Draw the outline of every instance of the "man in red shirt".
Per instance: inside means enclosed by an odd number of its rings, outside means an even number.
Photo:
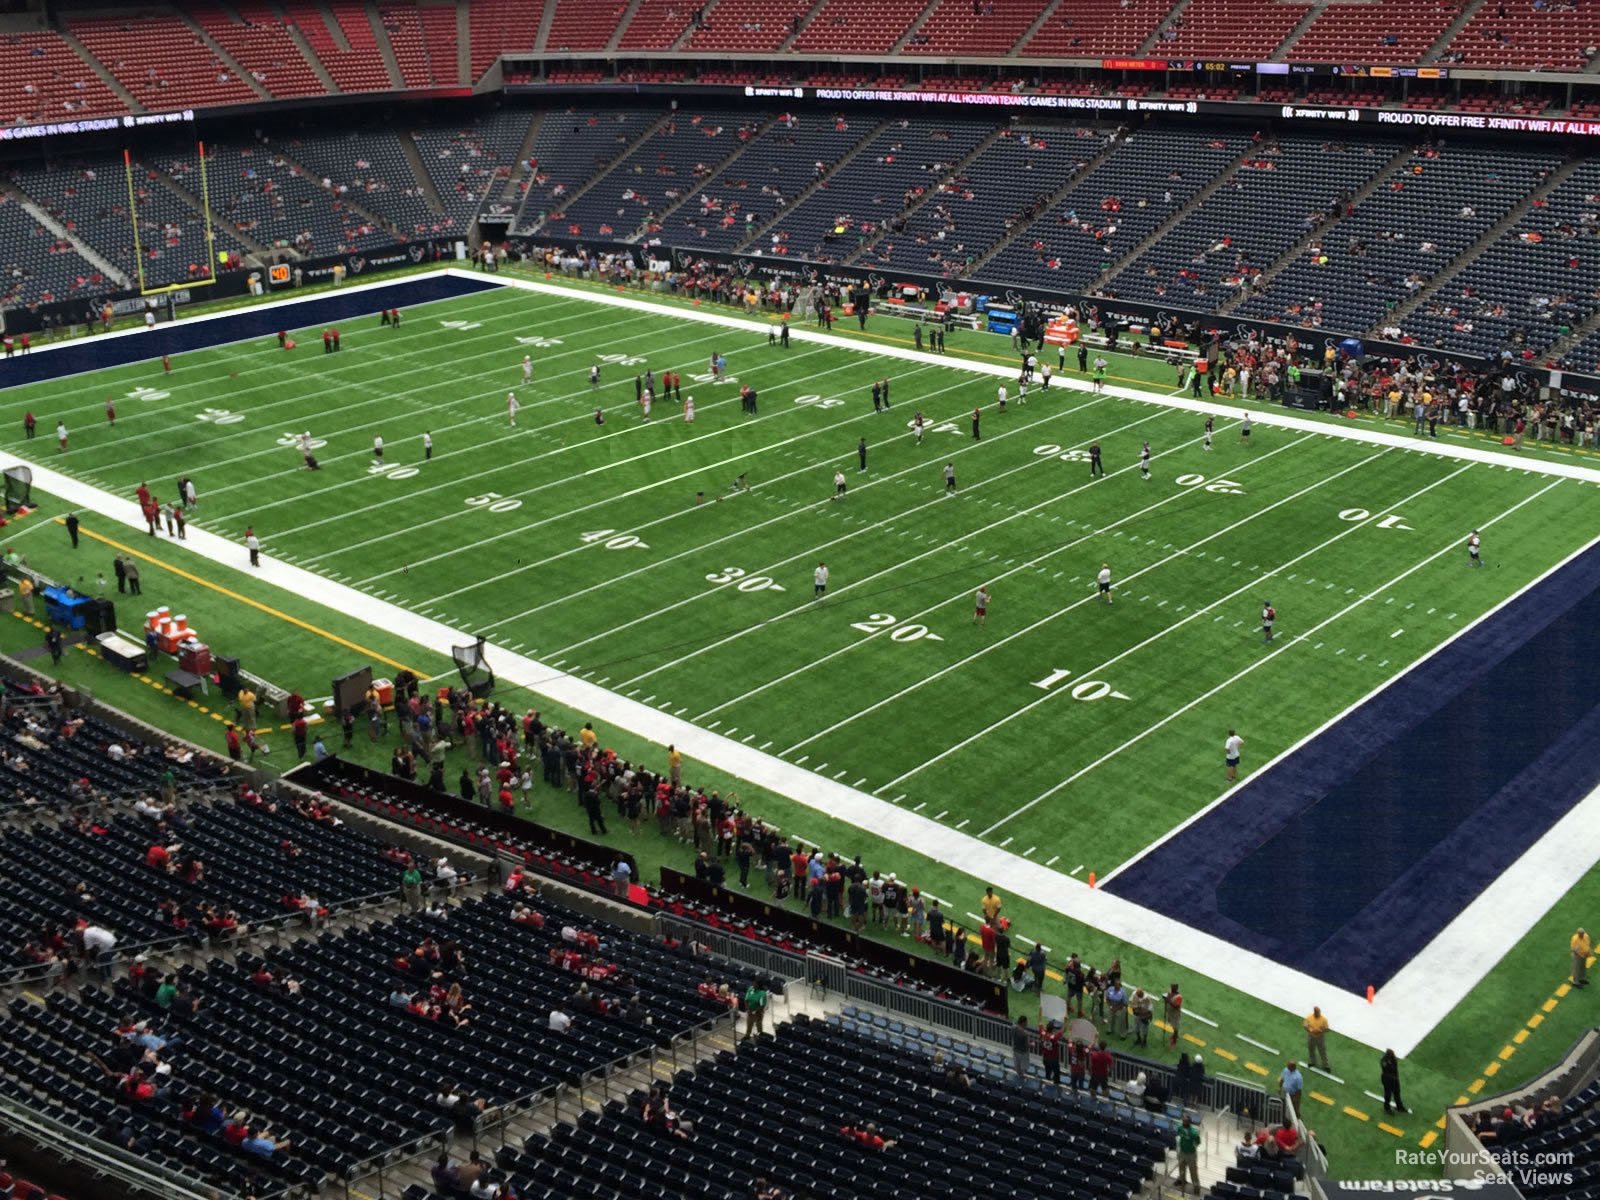
[[[1040,1052],[1047,1081],[1059,1088],[1061,1071],[1061,1055],[1063,1032],[1057,1022],[1052,1021],[1045,1025],[1041,1026],[1039,1034],[1040,1042]]]
[[[996,936],[994,926],[986,920],[981,923],[979,931],[982,954],[982,965],[986,972],[993,968],[995,959]]]
[[[1097,1091],[1105,1095],[1109,1095],[1109,1079],[1114,1060],[1113,1055],[1102,1038],[1089,1055],[1089,1090],[1091,1095]]]
[[[231,722],[226,725],[226,740],[227,748],[230,758],[235,761],[240,761],[242,757],[241,744],[239,736],[235,727]]]

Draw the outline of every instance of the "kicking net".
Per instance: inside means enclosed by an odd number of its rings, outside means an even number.
[[[25,466],[14,466],[4,470],[6,513],[16,513],[19,509],[32,505],[31,494],[32,470]]]
[[[488,696],[494,689],[495,677],[486,660],[485,651],[486,640],[480,636],[473,645],[452,647],[452,654],[464,683],[474,697]]]

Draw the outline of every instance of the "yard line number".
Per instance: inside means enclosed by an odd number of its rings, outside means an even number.
[[[579,540],[586,544],[599,544],[609,550],[641,549],[646,551],[650,547],[635,535],[611,529],[604,529],[582,533]]]
[[[504,498],[501,493],[487,492],[483,494],[466,498],[465,502],[466,506],[482,508],[491,513],[506,513],[521,507],[523,500],[516,498]]]
[[[374,476],[379,476],[392,480],[402,480],[414,477],[420,473],[420,468],[389,463],[375,462],[368,467],[367,474]]]
[[[1412,526],[1406,524],[1401,514],[1395,513],[1384,517],[1375,523],[1377,528],[1389,530],[1396,529],[1409,531],[1414,530]],[[1370,518],[1372,514],[1368,509],[1358,507],[1341,510],[1338,515],[1341,520],[1352,523],[1364,521]]]
[[[738,591],[749,593],[767,590],[780,591],[787,590],[766,575],[750,575],[742,568],[729,566],[705,576],[707,581],[719,585],[733,584]]]
[[[873,613],[866,620],[851,623],[851,628],[868,633],[876,633],[889,630],[889,640],[900,643],[907,643],[925,639],[933,641],[940,641],[944,640],[941,636],[928,630],[926,626],[916,623],[900,624],[894,615],[885,613]]]
[[[1076,700],[1083,702],[1094,702],[1108,698],[1126,701],[1132,699],[1128,695],[1115,690],[1107,682],[1096,679],[1086,679],[1080,681],[1069,689],[1069,694]],[[1042,678],[1033,682],[1032,686],[1044,691],[1049,692],[1073,676],[1073,670],[1057,668]]]

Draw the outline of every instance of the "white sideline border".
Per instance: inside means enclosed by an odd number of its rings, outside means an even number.
[[[1338,1032],[1372,1047],[1392,1047],[1403,1056],[1412,1050],[1600,856],[1600,790],[1566,815],[1382,990],[1373,1003],[1192,927],[924,817],[498,646],[494,651],[497,676],[663,746],[675,743],[689,756],[979,879],[1001,881],[1010,892],[1123,941],[1145,947],[1191,971],[1296,1015],[1321,1005]],[[258,578],[334,610],[348,613],[443,656],[473,636],[264,553],[261,568],[251,569],[243,546],[193,526],[185,548],[246,578]],[[1195,402],[1108,385],[1105,393],[1164,407],[1242,416],[1247,410],[1255,422],[1493,465],[1506,465],[1503,456],[1479,448],[1417,443],[1395,434],[1337,427],[1284,414]],[[0,466],[27,465],[41,490],[78,509],[94,511],[132,530],[145,530],[136,503],[7,452],[0,452]],[[611,294],[501,277],[495,282],[535,293],[580,297],[637,311],[764,334],[768,323]],[[866,346],[839,336],[795,328],[794,338],[926,364],[927,356],[896,347]],[[1507,469],[1600,482],[1600,471],[1571,464],[1531,461]],[[1010,377],[1012,367],[951,359],[948,365],[986,375]],[[1063,390],[1090,391],[1089,383],[1061,379]],[[483,280],[483,275],[447,268],[440,272]],[[1570,853],[1582,845],[1581,865]],[[1502,936],[1486,940],[1486,928]]]

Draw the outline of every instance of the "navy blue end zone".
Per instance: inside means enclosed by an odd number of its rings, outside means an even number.
[[[1587,551],[1419,666],[1107,883],[1108,890],[1351,992],[1383,985],[1600,781],[1600,550]]]
[[[0,360],[0,387],[8,387],[139,362],[274,334],[281,330],[334,325],[387,309],[452,299],[501,287],[492,280],[446,275],[398,280],[391,284],[343,293],[336,291],[269,308],[255,307],[213,317],[157,324],[153,329],[120,336],[95,335],[57,343],[41,343],[41,349]]]

